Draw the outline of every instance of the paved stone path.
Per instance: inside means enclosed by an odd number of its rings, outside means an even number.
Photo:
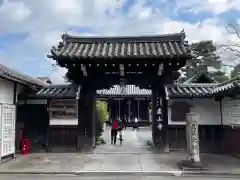
[[[147,145],[147,141],[151,139],[151,129],[147,127],[148,128],[142,128],[138,131],[128,128],[124,133],[124,141],[121,146],[118,140],[118,144],[114,146],[110,144],[110,129],[106,128],[105,133],[104,131],[103,136],[106,141],[106,145],[100,146],[93,150],[93,152],[85,154],[81,153],[47,153],[31,154],[27,156],[23,156],[18,158],[17,159],[1,165],[0,168],[0,172],[5,170],[12,171],[19,171],[23,172],[27,171],[44,172],[66,172],[89,171],[135,171],[139,172],[144,171],[164,171],[174,170],[179,171],[175,163],[166,164],[166,160],[160,160],[159,154],[154,153],[152,149]]]
[[[123,146],[145,146],[147,141],[152,139],[152,136],[151,127],[147,126],[149,127],[140,127],[140,130],[138,131],[129,127],[125,130],[123,130],[123,134],[124,142]],[[107,141],[107,144],[110,144],[110,127],[104,127],[105,130],[103,134],[103,138]],[[118,143],[119,145],[119,140]]]
[[[196,177],[185,177],[165,176],[140,176],[136,175],[132,176],[89,176],[77,176],[63,175],[65,176],[59,175],[0,175],[0,179],[5,180],[17,180],[15,179],[22,180],[67,180],[77,180],[81,179],[82,180],[220,180],[218,179],[226,180],[230,180],[239,179],[239,177],[232,178],[230,177],[202,177],[204,176]]]
[[[153,153],[153,149],[147,145],[147,141],[151,141],[152,136],[151,133],[151,128],[149,127],[141,127],[139,131],[128,128],[127,129],[123,131],[123,138],[124,140],[122,145],[120,145],[120,141],[118,139],[116,145],[111,145],[110,134],[110,128],[106,126],[104,133],[103,132],[103,137],[106,142],[106,145],[102,145],[98,147],[94,150],[94,153],[101,154],[101,153],[106,154],[113,154],[111,153],[120,154],[151,154]]]
[[[157,153],[153,151],[154,150],[147,145],[147,141],[151,139],[151,128],[143,128],[138,131],[134,131],[130,128],[124,132],[124,140],[123,145],[118,144],[114,146],[110,144],[110,133],[107,127],[103,136],[107,143],[106,145],[100,146],[95,149],[90,153],[82,153],[78,152],[70,153],[38,153],[30,154],[27,156],[20,156],[15,159],[0,165],[0,174],[4,172],[8,173],[66,173],[91,172],[132,172],[130,171],[139,172],[165,172],[172,173],[176,175],[180,173],[177,163],[187,158],[186,153],[181,153],[177,152],[173,153]],[[230,173],[229,172],[240,173],[240,161],[237,159],[227,155],[205,154],[201,154],[202,161],[210,167],[213,171]]]

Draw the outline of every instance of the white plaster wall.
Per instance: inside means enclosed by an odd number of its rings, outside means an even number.
[[[49,125],[51,126],[58,125],[78,125],[78,119],[50,119]]]
[[[10,81],[8,81],[4,79],[0,78],[0,103],[7,104],[13,104],[14,96],[13,97],[14,93],[14,83]]]
[[[222,108],[223,120],[223,124],[226,125],[236,124],[240,124],[240,99],[234,99],[228,98],[224,98],[222,101]]]
[[[32,100],[28,100],[27,99],[26,104],[47,104],[47,99],[30,99]]]
[[[14,82],[10,81],[0,78],[0,103],[7,104],[13,104],[14,96]],[[16,100],[17,102],[17,97],[20,92],[22,92],[22,91],[24,87],[23,85],[17,83]]]
[[[200,115],[199,124],[204,125],[220,125],[221,123],[220,102],[218,102],[213,99],[192,99],[194,100],[188,99],[177,99],[171,100],[170,98],[169,102],[169,106],[170,106],[173,102],[185,102],[190,104],[191,106],[192,104],[191,112],[194,112]],[[168,112],[168,123],[172,125],[183,125],[187,123],[185,122],[173,122],[171,119],[171,108],[169,107]]]

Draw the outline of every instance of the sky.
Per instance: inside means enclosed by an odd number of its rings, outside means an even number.
[[[92,36],[114,36],[162,34],[179,32],[183,29],[185,30],[189,43],[196,42],[202,40],[212,40],[217,44],[225,44],[230,40],[238,43],[239,39],[224,28],[226,24],[240,22],[240,0],[0,0],[0,63],[11,67],[19,71],[24,72],[32,76],[49,76],[54,83],[62,83],[66,70],[62,68],[58,68],[53,71],[52,64],[55,62],[47,57],[52,46],[57,45],[61,38],[61,36],[65,31],[71,35]],[[233,64],[230,52],[220,51],[221,59],[228,64]]]

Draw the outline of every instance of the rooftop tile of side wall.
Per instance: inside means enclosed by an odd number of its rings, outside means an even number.
[[[172,114],[171,105],[175,103],[173,102],[184,102],[190,105],[191,107],[191,112],[194,112],[200,115],[199,124],[202,125],[221,125],[220,102],[216,101],[213,99],[170,99],[169,102],[168,119],[169,125],[184,125],[187,123],[185,122],[180,122],[172,121],[172,117],[171,119]]]

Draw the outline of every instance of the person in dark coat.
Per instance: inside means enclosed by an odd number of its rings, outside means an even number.
[[[127,124],[127,118],[125,116],[123,119],[123,125],[125,130],[126,130]]]
[[[114,145],[116,144],[117,134],[119,128],[119,124],[116,119],[114,121],[113,119],[111,126],[112,126],[111,131],[111,144],[115,144]]]

